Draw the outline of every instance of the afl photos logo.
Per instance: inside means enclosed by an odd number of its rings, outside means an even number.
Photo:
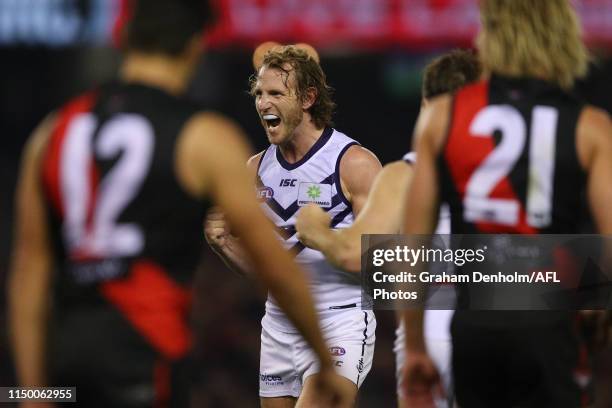
[[[270,199],[274,197],[274,192],[272,188],[268,187],[261,187],[257,189],[257,197],[262,200],[265,200]]]

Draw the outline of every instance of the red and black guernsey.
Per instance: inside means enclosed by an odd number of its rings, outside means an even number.
[[[489,80],[468,85],[459,90],[454,97],[447,139],[438,160],[442,200],[450,204],[453,233],[516,233],[527,234],[550,233],[577,233],[581,202],[580,197],[587,180],[578,161],[576,147],[576,129],[578,118],[584,105],[550,83],[531,79],[513,79],[494,76]]]
[[[201,256],[202,220],[208,203],[191,196],[180,186],[175,174],[175,149],[177,138],[186,122],[198,109],[195,105],[156,89],[137,84],[112,83],[77,98],[59,110],[57,123],[43,157],[42,178],[57,261],[56,297],[57,316],[63,328],[71,328],[74,322],[75,337],[88,330],[112,336],[115,346],[134,345],[133,334],[137,335],[164,359],[174,360],[184,357],[190,349],[191,337],[188,321],[190,302],[190,285]]]
[[[586,175],[579,163],[576,145],[576,127],[584,104],[550,83],[533,79],[494,76],[489,80],[467,85],[456,92],[453,98],[447,139],[437,161],[441,200],[448,203],[451,211],[452,234],[570,234],[578,232],[581,196],[586,184]],[[472,305],[483,299],[494,299],[491,285],[471,283],[458,285],[457,305],[451,326],[456,401],[463,406],[579,406],[579,391],[572,374],[577,360],[573,313],[567,310],[474,310]],[[487,259],[488,264],[480,270],[499,271],[496,261]],[[474,235],[465,235],[464,240],[479,239]],[[489,394],[482,390],[496,390]]]

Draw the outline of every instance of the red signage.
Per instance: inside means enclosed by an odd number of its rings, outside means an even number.
[[[274,40],[287,43],[305,41],[318,47],[347,49],[391,46],[424,47],[450,45],[471,45],[478,30],[479,23],[478,0],[215,0],[221,18],[208,40],[214,45],[240,44],[250,46],[265,40]],[[603,43],[612,46],[612,0],[576,0],[575,4],[583,23],[586,39],[591,43]]]
[[[283,43],[308,42],[319,48],[347,51],[400,46],[411,48],[425,48],[441,46],[471,46],[479,26],[478,0],[211,0],[217,10],[218,22],[206,38],[210,45],[219,47],[239,45],[249,47],[268,40],[274,40]],[[582,22],[586,40],[592,45],[612,46],[612,0],[573,0]],[[120,21],[128,16],[127,8],[123,6]]]

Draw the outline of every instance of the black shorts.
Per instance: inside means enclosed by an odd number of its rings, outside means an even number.
[[[574,372],[578,359],[578,345],[574,326],[571,319],[553,320],[552,324],[505,327],[501,324],[493,325],[479,324],[475,321],[473,312],[458,312],[452,322],[451,329],[453,344],[453,372],[456,400],[462,408],[548,408],[576,408],[580,406],[580,390],[574,378]],[[503,322],[507,312],[494,312],[499,322]]]
[[[103,408],[113,407],[122,408],[136,408],[189,407],[192,368],[189,358],[170,361],[155,350],[129,324],[118,312],[111,310],[91,310],[83,313],[73,313],[68,317],[62,318],[60,323],[51,328],[51,343],[49,349],[49,371],[50,381],[53,386],[75,386],[77,403],[66,403],[65,407]]]

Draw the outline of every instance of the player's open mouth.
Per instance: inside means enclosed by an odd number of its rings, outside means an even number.
[[[278,116],[271,114],[267,114],[262,117],[266,124],[267,128],[271,130],[275,129],[278,125],[280,125],[281,120]]]

